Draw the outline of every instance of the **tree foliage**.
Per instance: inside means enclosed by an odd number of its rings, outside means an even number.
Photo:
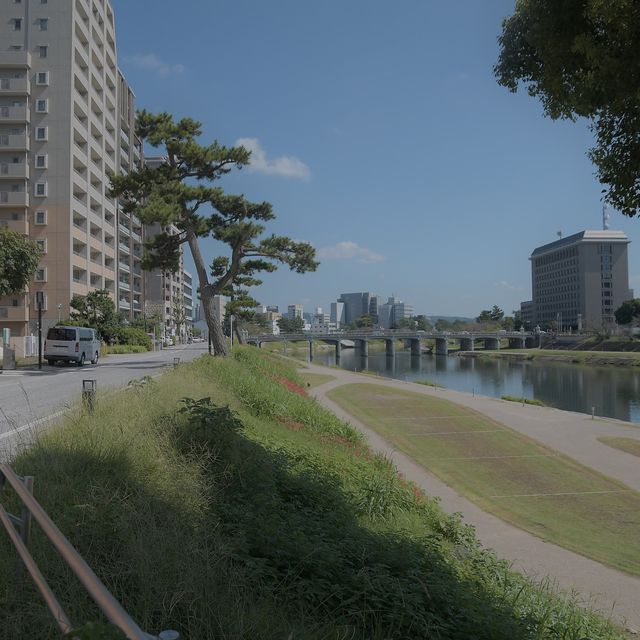
[[[38,246],[20,233],[6,228],[0,228],[0,297],[24,291],[35,272],[42,254]]]
[[[235,167],[240,168],[250,163],[250,152],[242,147],[224,147],[216,141],[209,145],[200,145],[197,140],[202,132],[200,123],[186,117],[176,122],[169,113],[152,114],[142,110],[137,116],[136,133],[151,146],[162,149],[166,160],[157,167],[148,166],[128,174],[111,178],[111,194],[120,199],[124,211],[137,215],[145,224],[160,223],[166,230],[146,242],[143,269],[159,268],[170,271],[177,269],[181,244],[188,243],[197,273],[203,313],[208,326],[215,354],[226,355],[226,346],[221,326],[214,312],[213,297],[216,293],[232,297],[238,287],[246,287],[260,282],[256,274],[275,271],[278,264],[285,264],[295,272],[313,271],[317,266],[314,249],[310,244],[275,235],[263,237],[265,223],[276,218],[268,202],[252,203],[240,195],[229,195],[212,184]],[[211,280],[199,244],[199,238],[212,238],[226,246],[226,254],[215,258],[210,266]],[[170,225],[177,229],[177,234],[168,230]]]
[[[621,305],[615,312],[616,322],[621,325],[626,325],[631,323],[640,319],[640,299],[639,298],[624,301]]]
[[[370,315],[363,315],[356,319],[356,326],[359,328],[364,328],[373,327],[374,323],[374,318]]]
[[[116,310],[115,304],[107,289],[99,289],[91,292],[85,296],[75,294],[70,301],[70,319],[77,324],[92,327],[98,330],[104,341],[110,344],[116,342],[119,328],[123,326],[123,320]]]
[[[499,83],[514,93],[523,82],[529,94],[541,100],[546,115],[554,119],[589,118],[597,143],[588,154],[597,167],[598,179],[606,186],[604,199],[627,216],[637,215],[640,208],[640,68],[640,3],[636,0],[518,0],[514,14],[503,21],[503,30],[499,40],[501,51],[494,71]]]
[[[292,319],[284,316],[282,316],[277,322],[281,332],[284,333],[300,333],[304,328],[304,319],[301,317],[296,317]]]

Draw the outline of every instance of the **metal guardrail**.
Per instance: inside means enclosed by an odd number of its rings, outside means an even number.
[[[39,569],[28,549],[32,517],[38,523],[46,536],[85,588],[87,592],[112,624],[121,630],[129,640],[181,640],[177,631],[162,631],[159,636],[150,635],[143,631],[108,590],[81,556],[52,521],[41,506],[32,495],[33,478],[29,476],[20,477],[6,464],[0,462],[0,490],[7,481],[23,503],[20,517],[8,513],[0,503],[0,519],[34,583],[42,595],[62,634],[66,635],[74,628]]]

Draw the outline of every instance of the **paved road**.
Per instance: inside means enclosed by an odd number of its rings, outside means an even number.
[[[611,568],[543,540],[483,511],[407,456],[397,451],[378,434],[326,397],[329,390],[347,383],[373,383],[445,398],[475,409],[588,465],[636,488],[640,487],[640,459],[598,443],[595,439],[598,435],[640,436],[640,427],[619,421],[591,418],[580,414],[528,405],[523,406],[505,401],[424,386],[408,382],[379,378],[308,364],[304,371],[332,375],[335,379],[310,390],[320,403],[364,433],[372,447],[390,457],[401,472],[431,495],[440,497],[442,508],[449,512],[462,512],[466,522],[475,526],[479,538],[486,547],[494,549],[498,556],[512,561],[515,568],[534,578],[550,578],[562,588],[580,594],[581,598],[606,615],[613,613],[614,621],[634,629],[640,629],[640,579]]]
[[[97,365],[87,365],[81,368],[71,364],[51,367],[43,363],[43,369],[19,369],[0,373],[0,453],[10,451],[14,443],[25,438],[33,430],[47,423],[46,417],[56,415],[81,397],[82,379],[96,379],[99,392],[126,386],[130,380],[148,375],[156,375],[168,366],[172,366],[175,357],[188,361],[205,353],[207,349],[206,343],[196,343],[189,345],[171,347],[160,351],[135,354],[111,355],[102,359]]]

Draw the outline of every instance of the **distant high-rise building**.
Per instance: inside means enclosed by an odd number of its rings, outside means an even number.
[[[334,324],[339,328],[346,323],[345,320],[345,307],[343,302],[332,302],[330,306],[330,322]]]
[[[299,304],[288,305],[288,318],[292,320],[296,318],[303,318],[303,306]]]
[[[370,315],[374,317],[374,323],[377,318],[378,312],[378,297],[367,292],[358,292],[356,293],[342,293],[337,301],[344,304],[344,323],[349,324],[356,323],[359,318],[365,315]]]
[[[633,297],[633,291],[629,290],[627,245],[631,242],[623,232],[606,230],[586,230],[537,248],[530,255],[532,275],[532,315],[540,326],[547,327],[553,322],[559,329],[574,328],[598,329],[610,327],[615,323],[615,311],[624,301]]]
[[[390,296],[385,304],[380,305],[378,312],[378,325],[383,328],[390,328],[396,325],[403,319],[412,317],[414,313],[413,306]]]

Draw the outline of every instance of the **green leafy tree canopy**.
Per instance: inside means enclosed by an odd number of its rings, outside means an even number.
[[[240,168],[250,163],[250,152],[242,147],[224,147],[216,141],[209,145],[200,145],[197,140],[202,134],[201,124],[189,118],[175,121],[169,113],[152,114],[142,110],[137,116],[136,133],[148,144],[163,151],[165,160],[157,166],[148,166],[125,175],[111,177],[111,195],[119,198],[124,211],[136,215],[146,224],[159,223],[166,230],[146,242],[143,269],[159,268],[170,271],[177,270],[181,244],[188,244],[196,269],[203,314],[208,326],[214,350],[217,355],[226,355],[226,345],[221,325],[214,311],[214,294],[233,295],[235,287],[255,282],[255,273],[275,271],[278,264],[284,264],[297,273],[316,270],[315,249],[308,243],[295,241],[287,237],[272,235],[264,237],[265,224],[276,217],[268,202],[252,203],[240,195],[228,195],[213,183],[235,167]],[[199,242],[200,238],[212,238],[226,246],[226,255],[216,257],[211,265],[211,281]],[[176,233],[169,231],[171,224]]]
[[[627,325],[640,319],[640,299],[639,298],[624,301],[621,305],[615,312],[616,322],[621,325]]]
[[[37,268],[42,254],[38,246],[21,234],[12,230],[2,227],[0,231],[0,297],[24,291]]]
[[[640,74],[640,3],[636,0],[517,0],[514,14],[503,21],[503,31],[499,38],[500,54],[494,71],[499,83],[514,93],[523,82],[529,94],[541,100],[545,114],[554,119],[589,118],[596,137],[596,144],[588,154],[595,164],[600,182],[606,186],[604,199],[627,216],[636,216],[640,208],[640,101],[638,85]]]
[[[80,325],[93,327],[98,330],[104,340],[111,345],[116,341],[119,329],[124,323],[122,316],[117,313],[114,302],[107,289],[97,289],[84,296],[75,294],[70,301],[70,319]]]

